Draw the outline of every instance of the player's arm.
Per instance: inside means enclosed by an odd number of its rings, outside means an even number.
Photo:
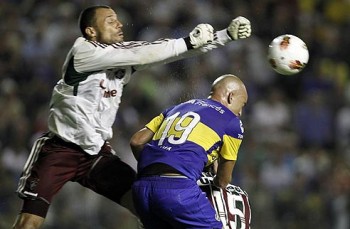
[[[138,160],[140,152],[141,152],[145,144],[149,142],[153,137],[155,133],[146,127],[144,127],[144,128],[140,130],[133,135],[130,140],[130,146],[133,153],[136,159],[137,160]]]
[[[231,123],[227,127],[226,133],[223,137],[223,143],[221,148],[219,152],[219,157],[218,161],[217,174],[213,181],[215,185],[221,188],[225,188],[232,180],[232,173],[238,156],[238,152],[243,138],[243,134],[244,128],[243,130],[242,122],[238,119],[233,119]]]
[[[162,112],[161,114],[152,119],[145,127],[138,131],[134,134],[133,135],[130,140],[130,146],[133,153],[136,159],[137,160],[138,160],[140,152],[142,151],[145,145],[146,144],[150,141],[151,141],[153,137],[156,132],[160,127],[164,119],[164,115]]]
[[[213,181],[215,186],[222,188],[226,188],[226,187],[232,180],[232,172],[234,168],[236,161],[234,160],[227,160],[224,158],[220,156],[218,160],[218,165],[216,175]]]
[[[159,64],[164,64],[191,57],[202,54],[217,48],[225,46],[228,43],[236,40],[248,38],[251,34],[251,25],[249,20],[243,17],[239,16],[231,21],[228,27],[222,30],[214,32],[214,39],[210,42],[208,42],[202,46],[194,49],[189,49],[181,54],[176,56],[174,56],[159,62],[155,62],[150,65],[137,66],[135,69],[140,70],[144,68]]]
[[[182,59],[197,55],[222,46],[233,40],[242,39],[249,37],[251,33],[250,23],[248,19],[241,17],[236,17],[229,25],[226,29],[214,33],[212,26],[208,24],[199,24],[190,32],[188,37],[176,39],[163,39],[152,42],[140,41],[135,41],[118,43],[111,45],[102,45],[92,42],[87,41],[80,46],[76,46],[73,53],[74,57],[74,67],[79,72],[88,72],[120,67],[132,66],[135,70],[139,70],[160,64],[165,64]]]
[[[193,29],[189,34],[188,37],[176,39],[160,39],[154,42],[140,41],[134,41],[117,43],[110,45],[106,45],[91,41],[81,40],[73,47],[74,65],[75,69],[79,72],[87,72],[96,71],[114,68],[132,66],[136,71],[140,68],[149,66],[156,63],[165,63],[170,59],[181,55],[189,50],[197,49],[208,43],[212,42],[214,34],[212,26],[208,24],[200,24]]]

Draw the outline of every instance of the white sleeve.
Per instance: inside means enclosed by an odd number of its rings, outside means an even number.
[[[138,68],[134,68],[137,70],[141,70],[143,68],[158,64],[164,64],[176,61],[182,59],[193,57],[207,52],[217,48],[225,46],[225,45],[231,41],[232,41],[230,37],[228,36],[227,31],[226,29],[222,29],[224,30],[216,31],[214,35],[214,39],[212,43],[197,49],[192,49],[185,52],[177,56],[172,57],[165,60],[159,63],[152,63],[151,65],[145,66],[139,66]]]
[[[73,47],[72,55],[74,56],[74,63],[75,69],[79,72],[88,72],[123,67],[131,66],[136,70],[140,70],[154,65],[170,63],[171,62],[205,53],[213,49],[223,46],[231,40],[228,35],[225,29],[214,33],[214,41],[210,44],[198,49],[190,49],[189,51],[184,38],[174,39],[161,39],[153,42],[139,41],[134,41],[117,43],[110,45],[101,44],[97,42],[89,41],[83,38],[78,38]]]
[[[146,66],[153,63],[165,62],[172,57],[176,57],[187,51],[187,47],[183,38],[177,39],[164,39],[151,42],[139,41],[123,42],[110,45],[101,44],[97,42],[88,41],[82,38],[78,38],[73,47],[72,55],[74,56],[74,68],[79,72],[87,72],[103,70],[121,67],[133,66],[136,70],[140,66]]]

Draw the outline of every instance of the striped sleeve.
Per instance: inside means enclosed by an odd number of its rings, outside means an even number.
[[[142,66],[146,66],[154,63],[165,62],[167,60],[177,56],[187,51],[187,47],[184,39],[162,39],[152,42],[139,41],[127,42],[122,42],[110,45],[101,44],[96,42],[88,41],[82,38],[77,40],[73,48],[74,64],[75,69],[79,72],[87,72],[110,69],[120,67],[128,67],[132,66],[136,69]]]

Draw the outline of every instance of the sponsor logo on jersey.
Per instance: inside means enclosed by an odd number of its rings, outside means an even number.
[[[103,78],[100,82],[99,86],[103,89],[107,89],[106,88],[103,84],[104,83],[104,79]]]
[[[117,96],[117,90],[113,89],[114,90],[108,90],[104,91],[103,97],[106,98],[114,97]]]
[[[107,87],[104,84],[104,79],[102,79],[99,84],[100,88],[104,90],[103,96],[104,98],[108,98],[117,96],[117,91],[116,89],[110,90],[106,90]]]

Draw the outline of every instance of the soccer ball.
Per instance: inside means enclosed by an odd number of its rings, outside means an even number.
[[[281,35],[272,40],[269,46],[268,51],[268,60],[273,69],[278,73],[284,75],[292,75],[298,73],[303,70],[308,62],[309,58],[309,53],[306,45],[303,40],[296,36],[288,34],[284,34],[286,35]]]

